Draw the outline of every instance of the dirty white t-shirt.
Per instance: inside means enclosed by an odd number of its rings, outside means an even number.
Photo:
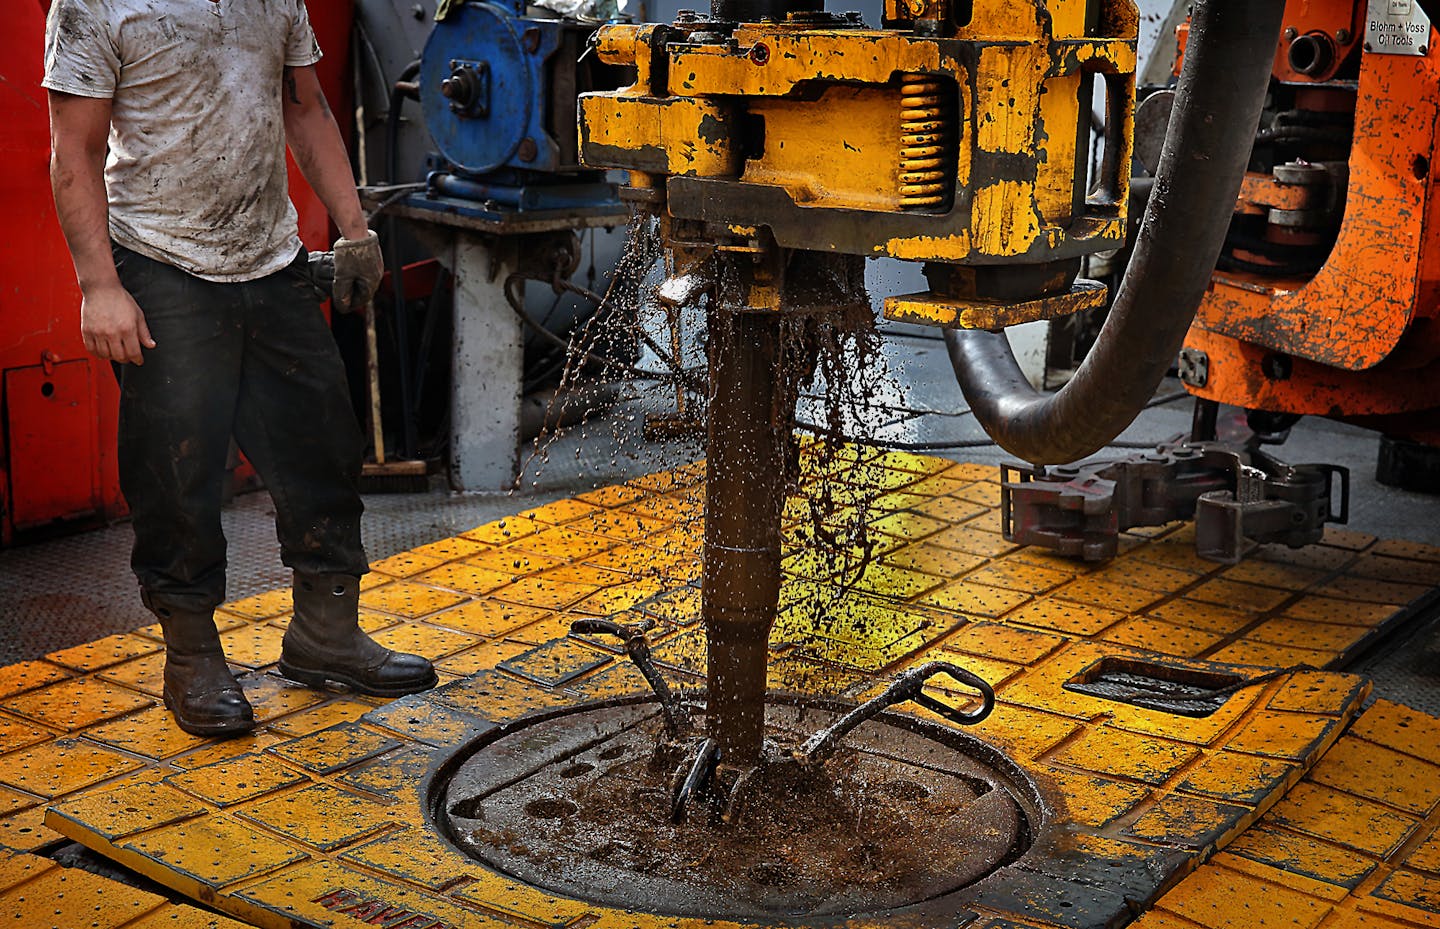
[[[211,281],[251,281],[284,268],[298,253],[297,215],[288,195],[282,101],[283,68],[313,65],[321,57],[303,0],[54,0],[47,24],[44,87],[66,93],[114,100],[106,173],[112,239],[132,250]]]

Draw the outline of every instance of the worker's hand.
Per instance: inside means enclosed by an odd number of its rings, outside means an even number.
[[[378,288],[384,273],[384,264],[378,237],[371,229],[364,238],[354,239],[342,238],[334,245],[334,272],[333,305],[337,311],[344,313],[352,312],[362,307],[371,299]]]
[[[143,312],[128,291],[117,284],[84,294],[81,309],[81,336],[86,349],[101,360],[140,365],[144,363],[142,348],[155,349],[156,343],[151,336]]]

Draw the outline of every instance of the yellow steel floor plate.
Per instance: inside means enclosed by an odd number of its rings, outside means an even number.
[[[1440,925],[1440,835],[1436,801],[1440,801],[1440,720],[1395,704],[1380,700],[1363,714],[1333,749],[1255,825],[1163,897],[1156,906],[1133,925],[1138,929],[1174,929],[1178,927],[1293,927],[1297,929],[1418,929]]]
[[[864,695],[876,678],[926,659],[952,659],[996,684],[998,710],[973,733],[1002,747],[1051,791],[1061,817],[1085,834],[1072,865],[1165,860],[1166,876],[1146,888],[1151,897],[1179,881],[1144,918],[1153,927],[1431,925],[1440,920],[1435,722],[1378,704],[1346,732],[1369,688],[1351,675],[1298,671],[1234,693],[1211,717],[1189,719],[1063,689],[1104,657],[1201,667],[1230,662],[1239,676],[1339,662],[1427,597],[1440,579],[1440,549],[1338,531],[1301,551],[1267,549],[1238,567],[1197,559],[1188,526],[1127,533],[1115,561],[1092,567],[1008,544],[999,533],[997,469],[889,452],[846,464],[845,480],[887,488],[870,523],[881,536],[880,561],[859,580],[834,577],[824,562],[793,552],[772,645],[771,688],[814,693]],[[69,835],[144,874],[256,925],[471,925],[678,926],[689,921],[639,917],[517,886],[446,846],[423,822],[417,788],[432,764],[479,731],[536,710],[640,691],[644,683],[610,642],[566,636],[571,620],[587,614],[655,620],[654,653],[674,677],[696,681],[705,656],[697,593],[703,469],[698,464],[561,501],[377,563],[362,587],[363,623],[385,644],[431,655],[442,672],[441,689],[392,703],[299,688],[270,673],[290,607],[288,590],[227,604],[221,615],[226,644],[262,724],[252,736],[214,743],[180,733],[158,701],[162,653],[154,626],[0,670],[0,844],[20,856]],[[1089,876],[1071,899],[1051,893],[1014,905],[977,898],[973,926],[1084,926],[1084,900],[1129,892]],[[1257,882],[1307,901],[1293,912],[1233,893]],[[25,910],[26,925],[45,925],[49,916]]]
[[[163,897],[75,868],[65,868],[44,857],[0,848],[0,913],[12,914],[14,924],[29,927],[52,927],[104,929],[242,929],[244,924],[227,917],[182,904],[175,904]]]

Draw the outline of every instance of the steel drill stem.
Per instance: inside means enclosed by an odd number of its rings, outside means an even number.
[[[785,390],[780,354],[781,324],[779,314],[738,313],[713,307],[709,313],[711,395],[709,406],[702,613],[709,643],[707,711],[710,735],[716,740],[726,764],[748,766],[759,761],[763,739],[768,639],[778,603],[781,575],[781,517],[785,494],[784,447],[794,410],[794,392]]]

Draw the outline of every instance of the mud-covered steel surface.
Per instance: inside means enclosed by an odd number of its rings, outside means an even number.
[[[1073,379],[1053,397],[1036,393],[1024,378],[1002,332],[948,331],[946,336],[954,368],[974,413],[994,439],[1009,452],[1036,464],[1064,463],[1091,455],[1121,432],[1150,398],[1178,352],[1217,258],[1252,147],[1253,127],[1258,123],[1285,3],[1277,0],[1229,4],[1219,1],[1196,4],[1184,71],[1178,89],[1171,132],[1161,156],[1161,166],[1130,265],[1100,337]]]
[[[775,765],[757,771],[734,821],[724,824],[697,811],[678,826],[668,816],[675,757],[659,746],[664,727],[653,702],[577,710],[520,729],[485,746],[458,768],[440,799],[438,813],[453,840],[470,855],[539,887],[615,906],[665,914],[718,918],[809,917],[877,912],[922,903],[967,886],[1022,855],[1039,825],[1032,789],[983,759],[984,747],[938,728],[948,745],[882,717],[862,724],[823,766]],[[782,748],[795,746],[840,715],[829,709],[772,704],[766,709],[767,737]]]
[[[710,701],[714,711],[713,736],[728,763],[753,764],[761,748],[763,703],[766,687],[768,638],[775,619],[781,580],[781,518],[786,492],[784,456],[797,399],[793,373],[782,363],[780,339],[781,317],[773,314],[744,314],[716,308],[709,313],[711,395],[709,413],[702,616],[708,639],[708,673]]]

